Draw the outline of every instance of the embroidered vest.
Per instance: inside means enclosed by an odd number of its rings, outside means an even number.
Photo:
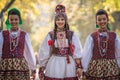
[[[109,36],[108,42],[107,45],[107,51],[105,55],[103,56],[100,55],[100,53],[98,41],[98,32],[97,31],[93,33],[92,32],[92,36],[94,44],[93,51],[93,55],[92,59],[99,59],[103,58],[110,59],[114,59],[115,57],[115,42],[116,34],[113,32],[108,32]]]
[[[53,52],[55,55],[66,56],[67,54],[71,54],[70,53],[69,47],[66,47],[61,50],[59,48],[55,48],[54,47]],[[68,38],[68,45],[70,41],[71,42],[72,41],[73,31],[68,30],[67,32]],[[52,40],[54,41],[54,31],[50,31],[52,32],[49,32],[49,34]],[[63,53],[65,54],[60,54]],[[64,50],[63,51],[63,49],[64,49]]]
[[[20,31],[20,35],[18,44],[14,51],[11,51],[10,48],[10,34],[8,30],[4,30],[6,31],[3,31],[3,39],[4,37],[3,43],[2,54],[2,58],[14,58],[12,57],[17,58],[23,58],[24,57],[23,54],[24,48],[25,36],[25,32],[24,31]]]

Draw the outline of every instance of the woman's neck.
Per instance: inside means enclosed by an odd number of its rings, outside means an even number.
[[[107,30],[107,28],[99,28],[98,31],[101,32],[106,32]]]
[[[65,28],[57,28],[57,30],[58,32],[65,31]]]
[[[18,31],[20,29],[18,28],[11,28],[11,31]]]

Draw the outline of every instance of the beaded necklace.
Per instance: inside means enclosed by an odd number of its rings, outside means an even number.
[[[57,32],[61,32],[65,31],[65,28],[59,29],[61,28],[57,28]]]
[[[9,34],[10,38],[10,50],[11,52],[15,50],[17,48],[19,41],[20,34],[20,30],[18,30],[17,34],[12,34],[12,33],[11,29],[9,32],[10,36]]]
[[[57,40],[60,48],[61,47],[65,47],[66,46],[65,42],[66,44],[66,40],[65,36],[66,36],[65,32],[57,32]]]
[[[106,55],[108,46],[109,34],[109,32],[108,31],[104,32],[101,32],[101,34],[98,30],[98,46],[100,53],[100,54],[102,57]],[[102,39],[101,40],[101,38],[102,38]],[[103,40],[103,38],[104,38],[104,39]]]
[[[66,39],[65,35],[66,37],[65,31],[61,31],[63,32],[57,32],[57,41],[56,39],[57,43],[57,47],[61,50],[60,51],[61,54],[65,54],[66,52],[64,48],[65,46],[66,48]]]

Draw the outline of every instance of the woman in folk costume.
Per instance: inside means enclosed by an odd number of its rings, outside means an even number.
[[[81,64],[81,59],[80,61],[81,56],[81,52],[82,48],[81,49],[81,44],[78,37],[76,36],[74,32],[69,30],[69,27],[66,13],[65,12],[65,7],[62,5],[60,4],[56,6],[55,13],[56,11],[55,18],[55,26],[53,31],[49,32],[43,41],[39,50],[39,59],[38,57],[39,63],[39,67],[40,65],[39,72],[39,76],[40,80],[78,80],[78,78],[76,78],[81,76],[82,69]],[[45,71],[45,75],[44,73]]]
[[[3,30],[0,34],[0,80],[30,80],[30,74],[29,76],[30,71],[28,70],[32,70],[32,76],[35,78],[36,61],[36,60],[28,35],[29,34],[19,28],[20,25],[22,25],[22,21],[20,13],[18,9],[14,8],[12,8],[8,13],[8,17],[6,21],[7,29],[9,30]]]
[[[120,66],[120,42],[116,33],[111,31],[110,32],[109,24],[109,20],[108,15],[106,11],[102,9],[101,9],[97,11],[96,16],[96,26],[98,29],[98,30],[89,35],[86,41],[83,52],[82,65],[83,63],[83,71],[85,72],[86,78],[88,80],[119,80]]]

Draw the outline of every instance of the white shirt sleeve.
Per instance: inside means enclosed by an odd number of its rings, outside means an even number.
[[[28,63],[30,70],[35,70],[36,68],[36,60],[34,52],[29,38],[28,33],[26,33],[25,36],[25,43],[24,56],[26,60]]]
[[[3,42],[3,32],[1,30],[0,35],[0,60],[2,56],[2,52]]]
[[[93,44],[93,40],[92,36],[89,35],[86,40],[82,54],[82,61],[83,71],[86,72],[91,59],[92,58],[93,46],[94,42]]]
[[[82,56],[82,52],[81,54],[82,50],[82,46],[79,38],[74,32],[72,38],[72,43],[74,44],[75,48],[73,56],[73,58],[81,58]]]
[[[39,67],[43,67],[44,66],[45,67],[47,63],[50,56],[50,48],[48,44],[48,40],[51,40],[50,35],[48,33],[47,35],[40,46],[38,54],[38,57]]]
[[[115,45],[115,55],[119,68],[120,66],[120,38],[119,40],[118,36],[116,36]]]

